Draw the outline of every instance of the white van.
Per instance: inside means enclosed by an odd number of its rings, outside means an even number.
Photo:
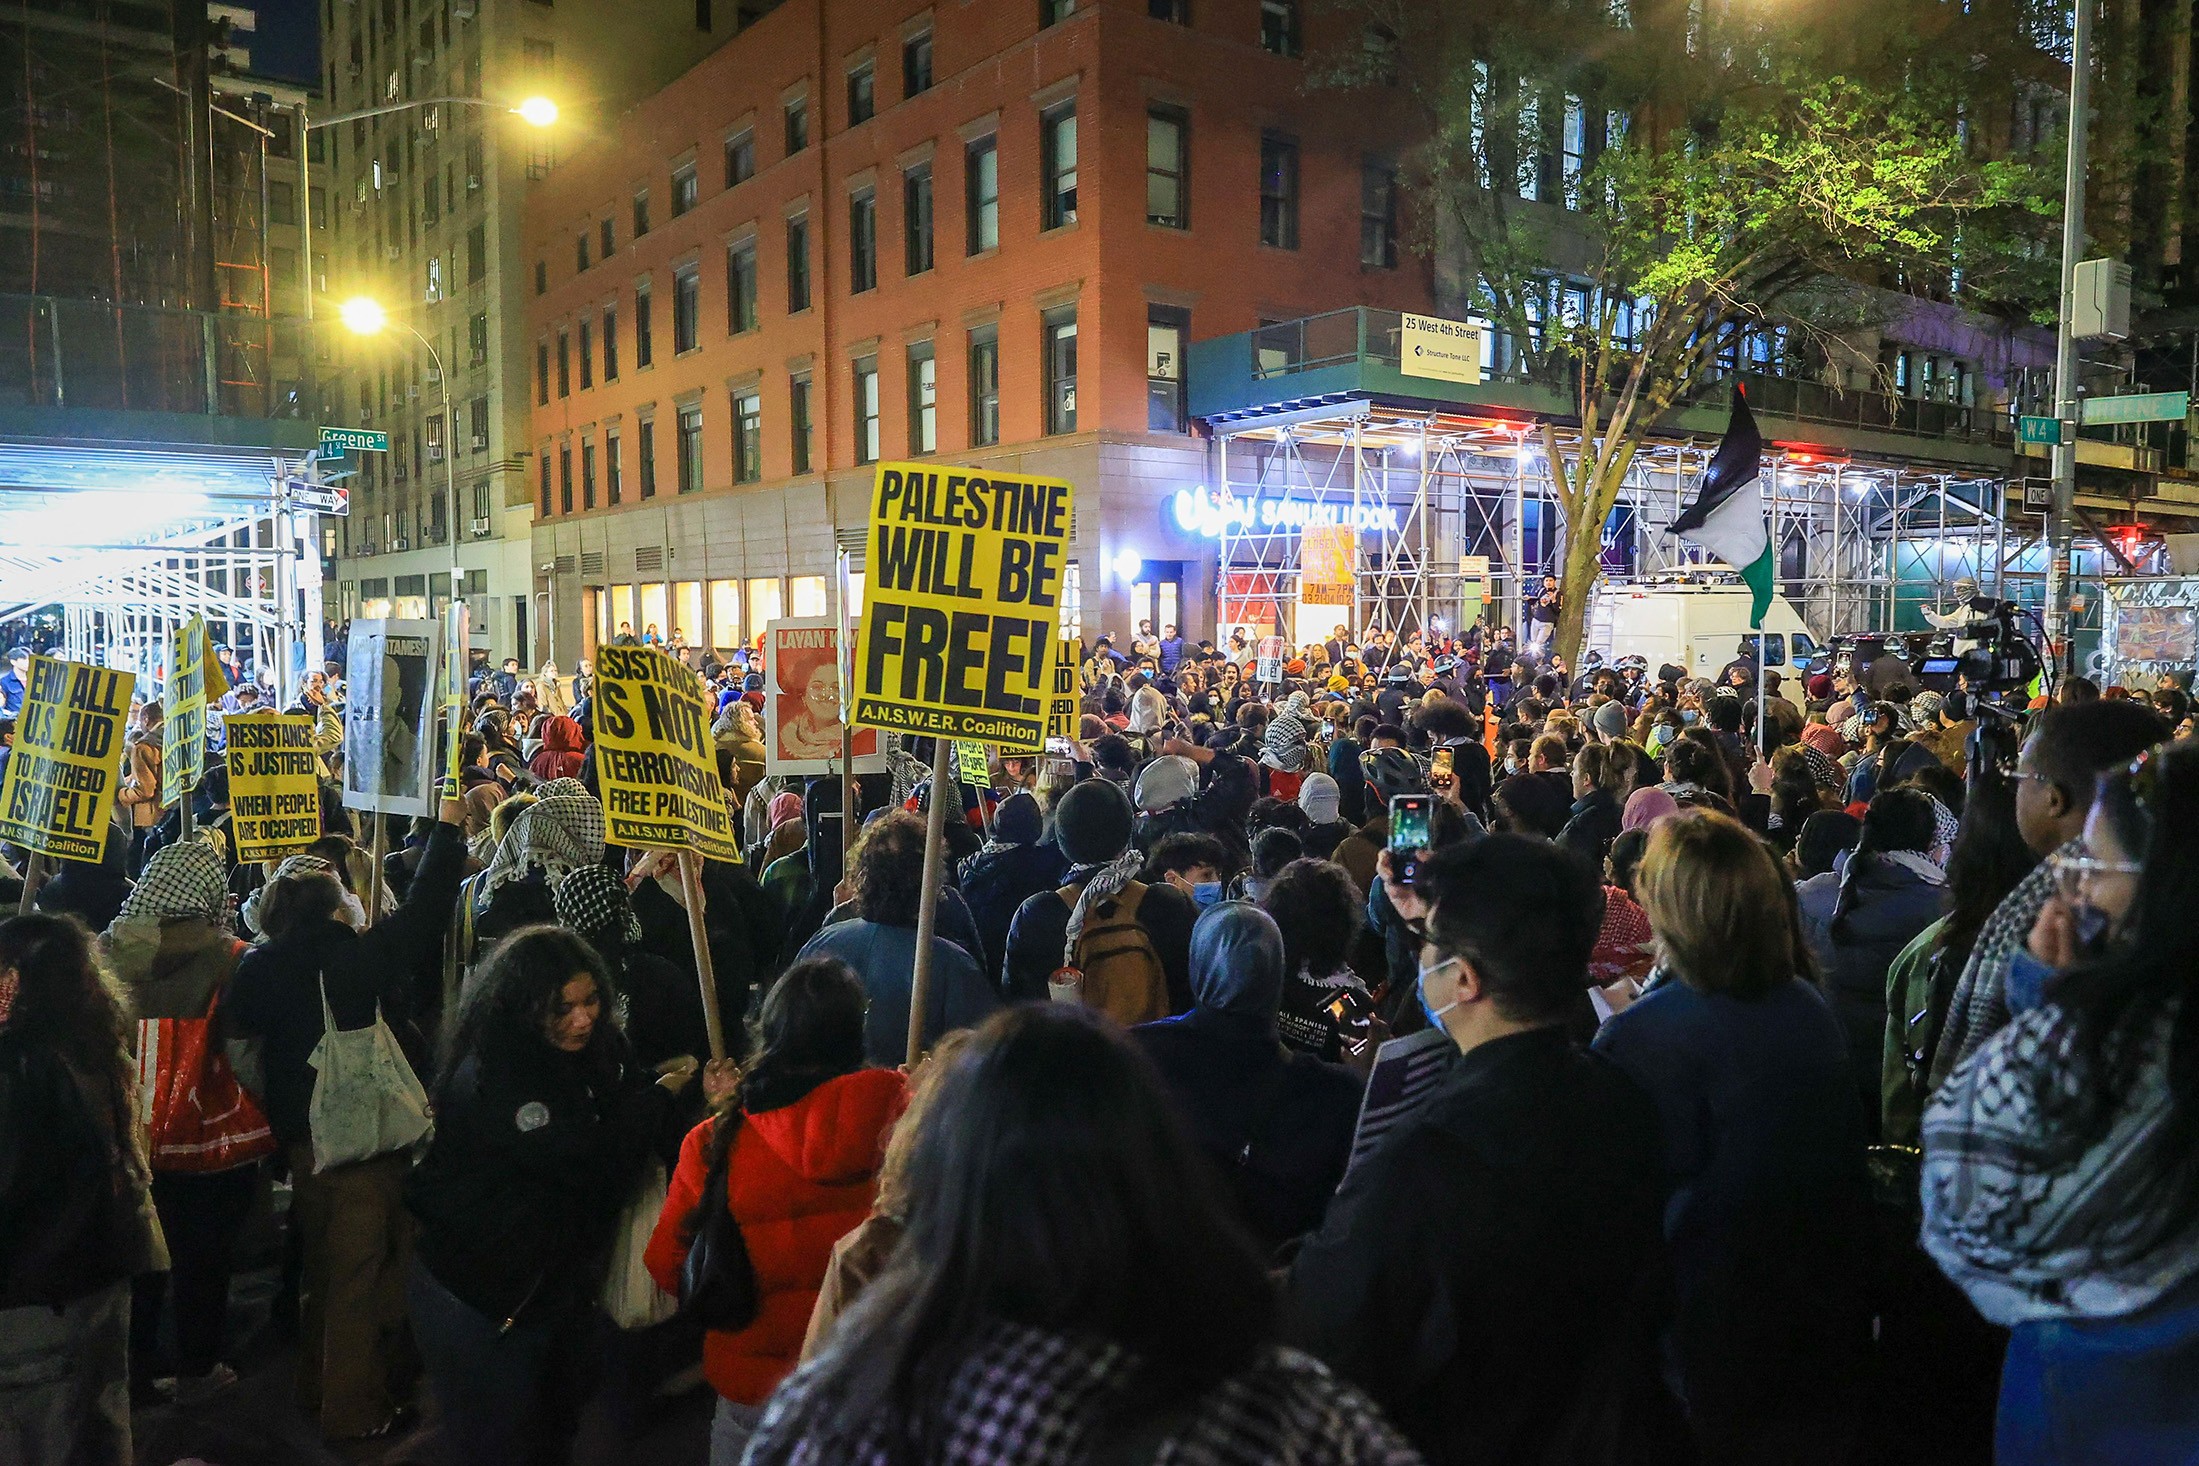
[[[1590,615],[1588,646],[1609,661],[1629,654],[1643,657],[1652,676],[1667,662],[1684,667],[1690,676],[1714,678],[1742,652],[1744,642],[1753,647],[1756,633],[1750,626],[1751,592],[1742,584],[1606,584],[1600,585]],[[1784,598],[1775,596],[1765,618],[1766,669],[1782,675],[1784,695],[1799,701],[1804,667],[1821,649],[1797,612]]]

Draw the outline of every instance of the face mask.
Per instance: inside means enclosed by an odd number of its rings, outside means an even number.
[[[1519,767],[1517,759],[1508,755],[1504,761],[1504,771],[1507,776],[1513,775],[1519,772]]]
[[[1697,723],[1700,718],[1700,712],[1695,709],[1682,709],[1679,713],[1684,724],[1692,725]]]
[[[1431,1006],[1427,993],[1427,983],[1431,974],[1457,964],[1458,958],[1443,958],[1433,964],[1417,967],[1416,996],[1430,1027],[1441,1029],[1444,1016],[1461,1005],[1462,1001],[1458,996],[1455,986],[1452,1001],[1439,1007]]]
[[[356,931],[365,931],[369,924],[367,916],[360,898],[349,891],[344,891],[341,900],[342,919]]]
[[[1223,884],[1218,881],[1194,884],[1189,891],[1197,907],[1202,910],[1219,904],[1223,898]]]

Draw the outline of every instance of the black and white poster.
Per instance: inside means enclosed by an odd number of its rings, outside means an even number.
[[[354,621],[349,638],[345,716],[343,803],[349,809],[376,809],[395,815],[432,816],[437,808],[438,747],[434,736],[436,711],[435,682],[440,660],[441,626],[434,620]]]

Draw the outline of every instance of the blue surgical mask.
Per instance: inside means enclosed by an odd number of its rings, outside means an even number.
[[[1220,881],[1193,884],[1191,894],[1196,906],[1202,910],[1218,905],[1223,899],[1224,887]]]
[[[1692,725],[1697,723],[1701,717],[1698,709],[1682,709],[1679,713],[1684,724]]]
[[[1455,957],[1445,957],[1432,964],[1417,967],[1416,997],[1431,1028],[1442,1028],[1442,1018],[1460,1005],[1462,1000],[1455,996],[1451,1002],[1439,1008],[1430,1006],[1424,986],[1430,974],[1457,964],[1459,959]]]

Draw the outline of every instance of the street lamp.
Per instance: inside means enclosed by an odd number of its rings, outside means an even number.
[[[455,452],[456,430],[450,409],[449,378],[433,340],[400,317],[395,321],[413,336],[428,353],[441,392],[442,448],[449,515],[448,528],[451,562],[451,599],[460,598],[460,575],[457,524],[460,506],[455,492]],[[360,336],[378,336],[392,320],[385,308],[371,297],[358,296],[346,300],[339,306],[339,317],[347,329]]]
[[[475,106],[495,108],[501,105],[486,98],[467,96],[437,96],[404,101],[338,114],[327,118],[306,121],[307,130],[314,130],[428,106]],[[547,97],[533,96],[503,110],[538,128],[551,126],[558,120],[560,112],[556,103]]]

